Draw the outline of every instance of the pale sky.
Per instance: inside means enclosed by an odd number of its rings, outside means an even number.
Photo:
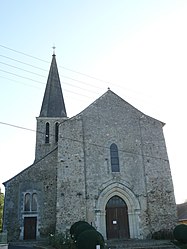
[[[107,91],[108,87],[125,100],[144,113],[166,123],[164,131],[173,180],[176,202],[181,203],[187,199],[187,184],[186,149],[187,133],[186,126],[187,120],[186,109],[187,55],[187,0],[52,0],[13,1],[7,0],[1,2],[0,28],[1,32],[0,49],[0,156],[1,171],[0,176],[0,183],[9,179],[33,163],[35,147],[35,132],[21,129],[2,124],[6,123],[35,130],[36,124],[36,118],[39,114],[50,65],[53,45],[56,45],[56,57],[68,115],[70,117],[80,112],[97,98]]]

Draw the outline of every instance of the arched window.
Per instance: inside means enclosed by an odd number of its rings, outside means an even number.
[[[37,211],[37,195],[38,194],[34,193],[32,195],[32,202],[31,211]]]
[[[49,143],[49,124],[47,121],[46,125],[45,138],[45,143]]]
[[[57,123],[59,122],[55,123],[55,142],[57,143],[58,142],[59,130],[59,123]]]
[[[35,211],[37,211],[37,194],[35,193],[31,194],[33,193],[26,193],[24,197],[24,211],[30,212]]]
[[[30,211],[31,197],[30,193],[26,193],[25,195],[24,206],[24,210],[26,211]]]
[[[112,145],[111,143],[110,150],[111,166],[112,172],[118,172],[120,171],[119,166],[119,161],[118,150],[117,145],[113,143]]]

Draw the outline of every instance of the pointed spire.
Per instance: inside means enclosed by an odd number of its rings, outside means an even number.
[[[62,91],[61,86],[58,70],[56,60],[56,56],[53,50],[52,60],[50,69],[49,73],[46,87],[43,99],[43,101],[40,113],[40,117],[67,117],[65,105]]]

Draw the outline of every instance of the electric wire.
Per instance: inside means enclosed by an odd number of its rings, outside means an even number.
[[[101,87],[96,84],[91,84],[82,80],[67,76],[59,74],[61,76],[60,77],[68,79],[71,81],[78,82],[85,85],[85,86],[89,86],[93,88],[102,90],[106,89],[103,87],[105,86]],[[142,93],[115,84],[111,84],[115,87],[119,87],[119,88],[134,92],[135,93],[141,94],[141,97],[130,96],[131,99],[142,101],[150,103],[150,101],[144,97],[143,98]],[[0,47],[4,48],[17,53],[21,54],[25,56],[30,57],[49,64],[50,62],[47,61],[31,55],[24,53],[19,51],[0,44]],[[5,73],[10,74],[17,77],[41,84],[47,84],[38,80],[32,79],[31,78],[22,76],[16,73],[8,72],[10,71],[0,69],[0,71],[1,71]],[[69,71],[74,72],[87,77],[91,78],[95,80],[101,81],[104,83],[111,83],[108,81],[106,81],[90,75],[82,73],[81,72],[70,69],[68,69]],[[37,67],[28,63],[22,62],[20,61],[7,56],[1,55],[0,56],[11,60],[17,62],[21,63],[46,72],[47,70],[40,68],[42,67]],[[95,91],[94,93],[92,89],[86,89],[85,87],[85,90],[81,87],[73,84],[62,81],[61,82],[67,85],[92,93],[97,94]],[[87,95],[81,94],[77,92],[76,93],[70,90],[65,90],[64,88],[62,89],[73,94],[76,94],[83,97],[90,98]],[[34,74],[33,75],[45,77],[45,76],[26,70],[17,67],[18,69],[30,73]],[[11,65],[11,67],[16,67],[14,66]],[[60,66],[61,67],[67,69],[67,68]],[[154,104],[152,101],[151,102],[151,104]],[[24,84],[25,86],[28,84]]]
[[[129,89],[121,86],[121,85],[114,84],[109,81],[104,80],[87,74],[71,69],[60,65],[59,67],[60,67],[66,70],[73,72],[77,74],[79,74],[92,79],[102,82],[108,85],[112,85],[123,89],[133,91]],[[8,49],[9,50],[23,55],[40,61],[44,62],[49,64],[51,62],[42,59],[35,56],[30,55],[26,53],[24,53],[14,49],[8,47],[0,44],[0,48],[1,47],[5,49]],[[134,91],[132,92],[137,92],[135,93],[141,94],[137,91],[132,90]],[[79,81],[80,83],[89,84],[87,83],[83,82]],[[78,80],[75,79],[71,79],[76,81]],[[95,85],[94,87],[96,87]]]
[[[20,68],[16,66],[15,66],[2,62],[0,62],[0,64],[6,65],[6,66],[21,70],[25,72],[27,72],[38,76],[46,78],[45,76],[37,73],[32,72],[28,70],[22,69],[24,68]]]
[[[41,61],[46,63],[50,63],[47,61],[34,56],[30,55],[26,53],[24,53],[14,49],[8,47],[0,44],[0,48],[1,47],[8,50],[12,51],[16,53],[18,53],[31,58]]]
[[[26,53],[24,53],[14,49],[8,47],[0,44],[0,48],[1,47],[5,49],[8,49],[9,50],[23,55],[37,60],[47,63],[50,63],[47,61],[34,56],[30,55]],[[63,66],[59,66],[61,67],[62,67],[62,68],[75,73],[86,76],[87,77],[100,81],[104,82],[108,84],[109,82],[95,77],[93,76],[87,75],[89,74],[82,73],[78,71],[71,69],[68,68]]]
[[[32,67],[36,69],[38,69],[44,71],[49,71],[46,69],[44,69],[37,66],[35,66],[31,64],[23,62],[19,60],[14,59],[10,57],[2,55],[0,55],[0,57],[1,57],[14,61],[19,63],[22,64]]]
[[[0,124],[8,126],[15,128],[22,129],[24,130],[33,132],[38,133],[45,135],[45,133],[40,131],[24,127],[13,124],[8,123],[0,121]],[[166,161],[168,161],[168,159],[163,158],[159,157],[155,157],[155,156],[148,155],[141,153],[137,153],[131,152],[123,149],[119,149],[117,150],[131,155],[136,155],[144,157],[150,157],[148,158],[158,159]],[[98,144],[87,141],[85,141],[85,143],[101,148],[107,149],[110,150],[110,147],[105,146]],[[83,141],[76,139],[63,136],[60,135],[60,139],[61,138],[65,140],[69,140],[75,142],[83,143]],[[60,123],[66,122],[69,120],[66,120]],[[51,134],[50,136],[56,136]],[[161,147],[159,146],[158,146],[156,147]]]
[[[11,82],[20,84],[31,87],[39,89],[42,89],[40,87],[33,85],[32,85],[18,81],[11,79],[8,78],[0,75],[0,79],[1,78],[11,81]]]
[[[127,88],[120,85],[115,84],[110,82],[87,74],[62,66],[58,66],[64,69],[81,75],[95,80],[98,81],[102,82],[108,85],[109,87],[109,85],[120,88],[126,90],[131,91],[135,93],[140,94],[142,95],[143,93],[138,91]],[[14,49],[8,47],[1,44],[0,43],[0,47],[1,47],[8,50],[12,51],[16,53],[21,54],[28,57],[44,62],[49,64],[51,62],[42,59],[38,57],[30,55],[31,54],[24,53]],[[64,77],[71,80],[93,87],[104,90],[104,87],[99,87],[97,86],[84,81],[72,78],[67,76],[61,75],[61,77]],[[36,67],[27,63],[22,63],[28,65],[29,65],[33,67],[37,68],[44,71],[48,71],[47,70]],[[7,56],[2,56],[5,57]],[[11,57],[6,57],[9,58]],[[145,102],[145,99],[144,100]]]
[[[6,66],[21,70],[25,72],[31,73],[31,74],[45,78],[47,77],[45,76],[40,74],[27,70],[24,69],[16,66],[14,66],[10,64],[6,63],[0,61],[0,64],[2,64]],[[104,88],[98,87],[97,87],[94,85],[77,79],[74,79],[74,78],[63,75],[60,74],[60,77],[63,78],[69,79],[73,81],[81,83],[88,86],[88,85],[94,88],[102,89]],[[65,84],[70,85],[74,87],[79,88],[86,91],[94,93],[93,92],[93,91],[85,89],[84,89],[81,87],[65,82],[64,82]],[[17,74],[15,76],[19,77],[23,77]],[[4,70],[3,72],[7,73],[9,72]],[[28,78],[26,78],[30,80],[32,79]],[[11,72],[8,73],[12,74]],[[33,78],[32,81],[34,81]],[[24,62],[23,64],[25,64]],[[47,71],[46,69],[45,71]],[[37,80],[36,82],[38,82]],[[1,70],[2,72],[2,69]]]
[[[103,88],[89,83],[81,80],[75,79],[71,77],[66,76],[61,74],[58,75],[62,78],[64,78],[69,79],[73,81],[81,83],[87,86],[92,86],[90,87],[101,89],[103,90]],[[45,78],[47,77],[45,76],[40,74],[27,70],[24,69],[16,66],[10,65],[12,64],[5,63],[0,61],[0,64],[2,64],[6,66],[21,70],[25,72],[31,73],[31,74]],[[74,87],[79,87],[75,85],[74,85]],[[93,91],[88,90],[91,92]],[[46,71],[48,70],[43,70]],[[25,64],[24,62],[23,64]]]
[[[87,86],[91,86],[91,87],[99,89],[104,90],[104,87],[99,87],[89,83],[85,82],[81,80],[75,79],[74,78],[62,75],[60,75],[62,79],[63,78],[70,79],[70,80],[81,83]],[[1,71],[8,74],[14,75],[14,76],[29,80],[33,82],[35,82],[41,84],[46,84],[46,83],[33,79],[32,79],[28,77],[22,76],[18,74],[13,73],[6,70],[0,69],[0,71]],[[39,76],[45,78],[46,78],[46,76],[29,71],[3,62],[0,62],[0,64],[1,64],[14,68],[30,73],[34,75]],[[63,84],[68,85],[82,90],[85,91],[96,94],[98,93],[92,90],[88,89],[75,85],[71,84],[72,83],[65,82],[61,80],[61,83],[65,83]],[[65,90],[64,88],[62,89],[68,92],[74,93],[76,92],[74,92],[70,90]],[[87,97],[89,96],[85,96],[86,95],[76,93],[77,95],[79,95]],[[27,86],[29,84],[25,84],[25,83],[23,84]],[[0,77],[4,77],[2,76],[0,76]],[[4,78],[6,78],[5,76]]]
[[[35,82],[39,83],[40,84],[44,84],[46,83],[36,80],[34,80],[30,78],[18,75],[19,74],[12,73],[5,70],[0,69],[0,71],[4,72],[8,74],[14,75],[14,76],[18,77],[29,80]]]
[[[4,70],[0,69],[0,71],[13,75],[17,77],[23,78],[24,79],[31,80],[31,81],[45,85],[46,83],[34,80],[33,79],[22,76],[9,72],[8,72]],[[27,86],[34,87],[39,89],[41,89],[35,86],[36,85],[31,85],[24,83],[16,81],[0,75],[0,77],[16,83],[22,84]],[[91,99],[89,96],[79,93],[75,92],[71,90],[69,90],[63,87],[63,91],[68,92],[81,96]],[[70,85],[68,86],[76,87],[73,84],[62,81],[60,82],[66,85]],[[84,91],[90,92],[90,91],[81,87],[77,86],[76,88],[78,88]],[[92,91],[91,93],[97,94],[97,93]]]

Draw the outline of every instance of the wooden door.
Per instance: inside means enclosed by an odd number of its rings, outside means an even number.
[[[37,217],[24,217],[24,240],[35,240],[36,238],[36,229],[37,221]]]
[[[128,213],[128,209],[126,204],[120,197],[116,196],[113,196],[108,202],[106,206],[106,221],[107,235],[107,239],[127,238],[129,238],[129,230]]]

